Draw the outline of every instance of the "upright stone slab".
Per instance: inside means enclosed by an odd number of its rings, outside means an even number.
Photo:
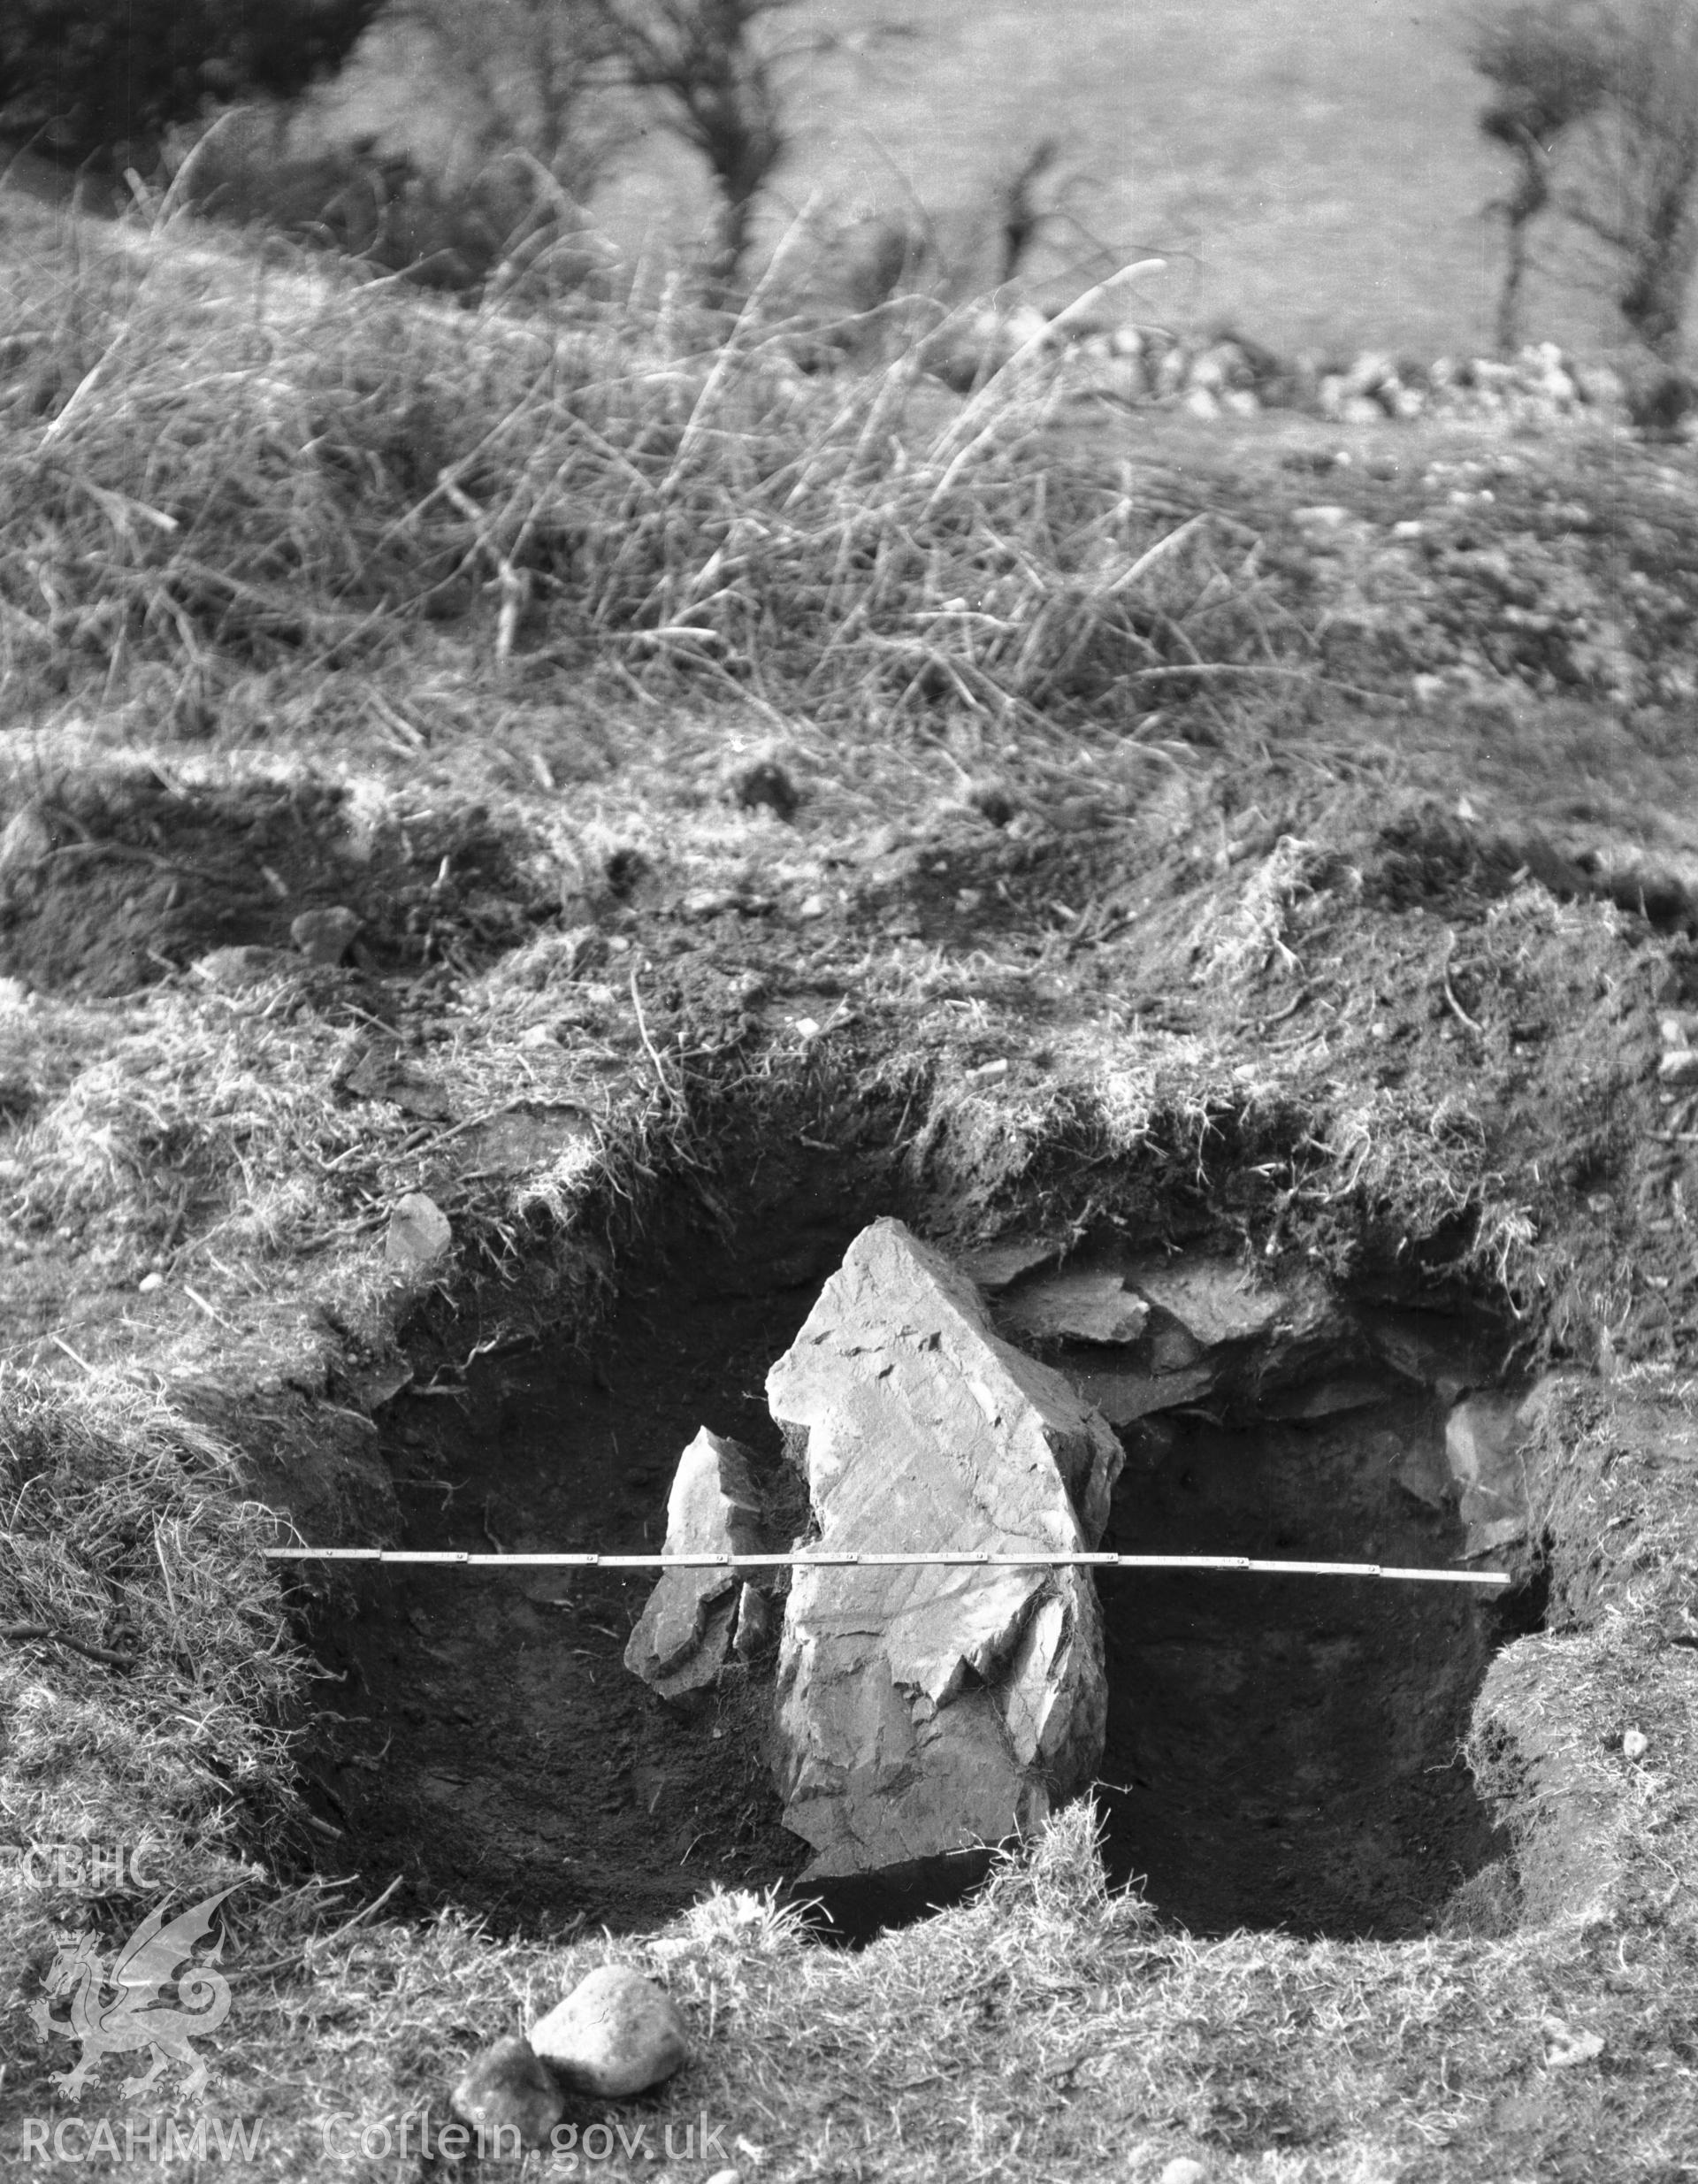
[[[738,1636],[741,1596],[752,1590],[732,1569],[706,1567],[664,1571],[627,1644],[624,1664],[669,1701],[685,1701],[708,1690],[717,1679]],[[664,1554],[760,1552],[760,1499],[743,1446],[703,1427],[681,1456],[669,1498]]]
[[[1452,1479],[1460,1491],[1459,1515],[1466,1529],[1465,1553],[1471,1557],[1495,1552],[1520,1540],[1527,1531],[1528,1517],[1524,1451],[1534,1424],[1524,1399],[1502,1391],[1485,1391],[1470,1396],[1452,1408],[1445,1428],[1445,1453]]]
[[[878,1877],[902,1886],[933,1881],[953,1856],[1031,1828],[1090,1778],[1101,1753],[1106,1696],[1099,1610],[1090,1574],[1078,1569],[918,1567],[796,1569],[789,1598],[779,1664],[776,1762],[786,1825],[814,1846],[805,1883]],[[1059,1376],[994,1337],[974,1285],[894,1220],[862,1231],[766,1385],[770,1407],[806,1474],[823,1550],[854,1551],[1068,1552],[1096,1545],[1123,1455],[1113,1430]]]

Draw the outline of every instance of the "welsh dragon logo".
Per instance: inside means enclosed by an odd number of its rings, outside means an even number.
[[[181,2094],[193,2098],[204,2092],[210,2069],[188,2043],[225,2022],[232,2006],[228,1982],[214,1967],[223,1958],[224,1933],[203,1963],[195,1963],[193,1952],[212,1930],[216,1908],[232,1890],[227,1888],[164,1923],[164,1908],[156,1909],[132,1935],[107,1968],[90,1935],[58,1950],[46,1982],[47,1994],[30,2012],[42,2032],[80,2040],[84,2052],[75,2066],[52,2081],[67,2096],[77,2100],[104,2056],[149,2049],[151,2067],[123,2083],[124,2098],[134,2100],[149,2089],[173,2059],[187,2071]],[[179,2007],[164,2006],[159,1998],[174,1984]],[[55,2004],[69,2002],[65,2016],[55,2015]]]

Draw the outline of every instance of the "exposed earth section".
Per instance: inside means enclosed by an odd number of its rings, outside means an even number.
[[[1504,1851],[1459,1751],[1492,1650],[1539,1611],[1495,1595],[1352,1580],[1127,1574],[823,1571],[800,1582],[761,1572],[760,1610],[708,1575],[378,1572],[321,1625],[320,1652],[343,1675],[314,1766],[325,1816],[424,1901],[473,1901],[504,1925],[650,1919],[708,1881],[779,1883],[824,1903],[850,1934],[959,1893],[983,1868],[973,1856],[1101,1774],[1111,1868],[1199,1932],[1262,1922],[1325,1934],[1407,1935],[1442,1921],[1457,1890]],[[681,1200],[671,1243],[586,1356],[532,1347],[393,1399],[385,1439],[410,1545],[494,1549],[687,1547],[1085,1544],[1099,1532],[1114,1550],[1451,1567],[1491,1548],[1522,1570],[1527,1521],[1518,1398],[1491,1410],[1505,1330],[1490,1322],[1338,1300],[1307,1276],[1281,1290],[1213,1255],[1143,1259],[1104,1239],[1058,1266],[1062,1244],[1028,1236],[968,1253],[997,1310],[1049,1363],[992,1341],[971,1279],[884,1221],[866,1230],[822,1291],[819,1276],[872,1176],[785,1161],[768,1201],[771,1221],[799,1220],[805,1257],[771,1255],[782,1226],[711,1241]],[[1043,1519],[1033,1504],[1052,1436],[1075,1497]],[[680,1491],[707,1465],[723,1517],[686,1519]],[[762,1377],[778,1419],[812,1421],[786,1462],[759,1399]],[[736,1424],[738,1445],[687,1427],[697,1417]],[[685,1619],[661,1649],[657,1614]]]

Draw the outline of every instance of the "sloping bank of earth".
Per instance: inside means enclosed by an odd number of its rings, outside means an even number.
[[[1500,1829],[1382,1930],[1448,1929],[1442,1950],[1571,1933],[1569,2012],[1604,2030],[1614,2074],[1541,2079],[1540,2131],[1580,2133],[1656,2101],[1694,1941],[1681,1827],[1694,1790],[1690,1570],[1698,1564],[1684,1381],[1694,1313],[1698,962],[1684,903],[1624,908],[1593,870],[1417,799],[1200,815],[1157,838],[1130,819],[1058,824],[957,806],[862,844],[845,885],[796,930],[727,897],[686,901],[650,869],[620,874],[570,931],[494,923],[475,887],[431,890],[456,849],[424,827],[344,855],[348,831],[330,794],[272,819],[293,848],[291,911],[314,886],[371,917],[373,941],[340,964],[289,952],[285,910],[249,897],[239,943],[173,926],[187,968],[106,1005],[50,990],[25,902],[11,931],[41,990],[6,989],[10,1358],[64,1382],[138,1373],[239,1450],[253,1490],[313,1541],[501,1549],[656,1546],[671,1463],[703,1422],[764,1451],[776,1500],[787,1490],[759,1390],[853,1233],[886,1212],[958,1257],[1036,1238],[1061,1258],[1181,1253],[1463,1336],[1467,1364],[1404,1377],[1405,1401],[1553,1379],[1524,1456],[1530,1527],[1501,1547],[1521,1582],[1521,1615],[1480,1655],[1474,1771]],[[668,1715],[619,1661],[647,1583],[612,1574],[323,1578],[308,1567],[290,1595],[324,1668],[288,1859],[402,1880],[392,1912],[461,1903],[525,1936],[656,1923],[710,1885],[781,1882],[799,1863],[763,1769],[761,1663],[692,1721]],[[1128,1423],[1147,1476],[1178,1446],[1193,1470],[1256,1410],[1207,1375]],[[1257,1923],[1373,1932],[1367,1897],[1318,1898],[1312,1874],[1287,1907],[1263,1890]],[[153,871],[232,828],[230,804],[180,785]],[[1238,1552],[1349,1551],[1331,1512],[1284,1506]],[[390,1218],[406,1192],[424,1192],[452,1223],[446,1256]],[[103,1673],[50,1655],[34,1671],[48,1693]],[[1202,1931],[1228,1929],[1233,1904],[1174,1903]],[[120,1890],[94,1907],[117,1930],[140,1912]],[[42,1919],[89,1912],[45,1883]],[[523,898],[515,854],[490,894]]]

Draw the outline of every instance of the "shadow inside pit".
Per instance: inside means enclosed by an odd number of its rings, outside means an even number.
[[[669,1710],[623,1665],[623,1647],[655,1582],[652,1571],[394,1567],[367,1572],[317,1619],[312,1641],[327,1674],[311,1770],[320,1819],[355,1848],[370,1880],[404,1876],[400,1905],[462,1904],[503,1931],[559,1932],[579,1921],[629,1931],[660,1924],[715,1885],[760,1889],[789,1881],[807,1847],[782,1827],[766,1750],[775,1640],[692,1716]],[[806,1506],[764,1405],[765,1371],[789,1345],[853,1234],[878,1212],[876,1168],[853,1158],[795,1158],[776,1146],[751,1152],[734,1234],[694,1195],[677,1201],[624,1284],[617,1308],[582,1349],[567,1342],[486,1353],[458,1380],[447,1364],[481,1339],[463,1320],[414,1332],[415,1383],[379,1419],[409,1547],[493,1552],[661,1550],[668,1492],[681,1451],[705,1423],[751,1449],[778,1529],[801,1530]]]
[[[389,1569],[349,1586],[314,1633],[326,1673],[313,1776],[340,1870],[352,1850],[374,1883],[404,1876],[402,1905],[461,1904],[506,1930],[559,1932],[579,1921],[625,1931],[659,1924],[712,1886],[790,1889],[806,1850],[782,1825],[767,1754],[776,1637],[692,1717],[667,1709],[623,1664],[623,1647],[654,1581],[642,1571]],[[1279,1926],[1299,1934],[1392,1938],[1430,1928],[1457,1886],[1502,1852],[1459,1750],[1493,1649],[1526,1624],[1525,1608],[1475,1588],[1314,1578],[1116,1573],[1101,1576],[1110,1699],[1102,1786],[1111,1879],[1142,1877],[1156,1910],[1200,1933]],[[458,1380],[442,1366],[481,1338],[463,1319],[417,1338],[415,1383],[379,1421],[409,1545],[487,1551],[660,1549],[668,1489],[680,1452],[704,1422],[746,1443],[774,1500],[775,1536],[794,1536],[805,1514],[764,1404],[763,1384],[855,1232],[895,1196],[865,1160],[802,1156],[773,1146],[751,1161],[734,1230],[692,1198],[652,1236],[614,1314],[585,1346],[489,1351]],[[1241,1370],[1240,1398],[1143,1416],[1121,1427],[1128,1458],[1104,1545],[1121,1550],[1454,1567],[1463,1539],[1442,1472],[1445,1421],[1457,1385],[1362,1363],[1356,1338],[1344,1395],[1332,1356],[1272,1394]],[[933,1907],[931,1888],[838,1905],[837,1938],[856,1940]]]
[[[1140,1876],[1158,1908],[1199,1935],[1278,1927],[1302,1935],[1394,1939],[1429,1930],[1456,1888],[1508,1848],[1478,1796],[1462,1751],[1472,1705],[1495,1648],[1539,1621],[1525,1593],[1382,1579],[1113,1571],[1098,1582],[1106,1633],[1109,1717],[1103,1770],[1107,1864],[1116,1881]],[[1465,1542],[1453,1500],[1443,1495],[1446,1402],[1430,1388],[1387,1374],[1376,1388],[1356,1382],[1348,1411],[1304,1418],[1243,1411],[1149,1417],[1123,1430],[1128,1456],[1104,1544],[1126,1553],[1238,1553],[1252,1558],[1455,1569]],[[1302,1407],[1302,1389],[1286,1391],[1285,1408]]]

